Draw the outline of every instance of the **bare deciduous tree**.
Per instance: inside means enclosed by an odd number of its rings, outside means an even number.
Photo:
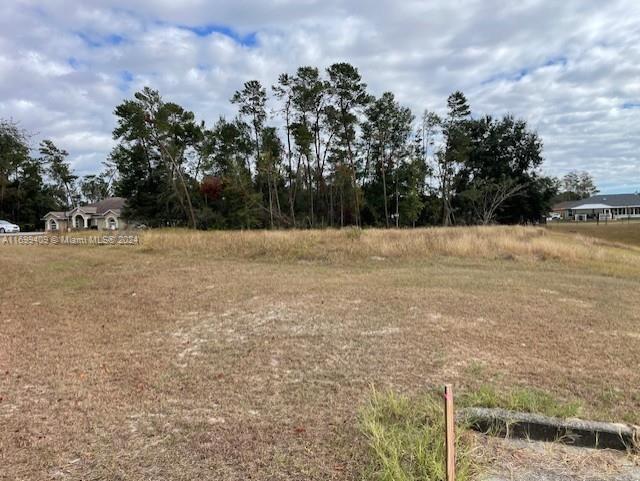
[[[483,225],[491,224],[495,219],[496,214],[499,208],[509,199],[518,195],[528,185],[524,184],[517,184],[512,180],[509,179],[497,182],[479,181],[467,192],[467,196],[470,201],[475,214],[479,222]]]

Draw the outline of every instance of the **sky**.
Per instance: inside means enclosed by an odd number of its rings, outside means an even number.
[[[475,116],[512,114],[528,121],[544,140],[544,174],[561,176],[573,169],[590,171],[603,193],[635,192],[640,186],[640,3],[636,0],[520,0],[374,1],[302,0],[127,0],[3,0],[0,6],[0,118],[12,119],[33,134],[33,144],[46,137],[68,151],[75,171],[82,175],[98,171],[114,144],[111,133],[115,125],[114,107],[146,85],[159,90],[165,100],[177,102],[211,125],[221,115],[233,118],[235,110],[228,100],[247,80],[258,79],[267,87],[274,83],[281,72],[292,72],[301,64],[325,68],[334,62],[347,61],[358,67],[372,94],[380,95],[389,89],[418,115],[426,108],[444,113],[447,95],[461,89],[468,98]]]

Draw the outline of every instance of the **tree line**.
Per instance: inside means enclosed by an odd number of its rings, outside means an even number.
[[[20,225],[24,231],[43,227],[42,217],[49,211],[66,210],[75,205],[100,201],[111,194],[111,181],[108,170],[99,175],[88,175],[81,178],[74,174],[68,159],[68,152],[59,148],[50,140],[43,140],[34,151],[30,146],[31,136],[14,121],[0,119],[0,219],[8,219]]]
[[[561,181],[541,174],[543,142],[524,120],[507,115],[497,119],[489,115],[474,116],[463,92],[454,92],[448,97],[444,116],[427,109],[417,117],[389,91],[378,97],[371,95],[357,68],[347,63],[336,63],[324,70],[304,65],[292,73],[283,73],[269,89],[256,80],[247,81],[229,100],[238,109],[235,119],[220,118],[210,125],[196,119],[195,113],[162,98],[159,92],[147,87],[115,108],[117,124],[112,134],[116,143],[101,173],[79,179],[70,169],[66,152],[49,141],[41,142],[37,156],[31,155],[27,135],[11,122],[0,123],[0,215],[9,216],[19,222],[37,224],[44,212],[116,195],[128,198],[125,216],[150,226],[188,226],[194,228],[303,228],[357,226],[385,227],[537,222],[544,216],[563,185]]]

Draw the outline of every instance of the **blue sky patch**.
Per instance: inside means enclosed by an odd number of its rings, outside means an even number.
[[[568,61],[567,57],[563,56],[559,56],[557,57],[553,57],[546,61],[543,65],[545,67],[553,66],[557,65],[566,66]]]
[[[95,40],[90,36],[82,32],[77,32],[77,36],[88,46],[92,48],[96,48],[100,47],[100,43]]]
[[[106,46],[111,46],[118,45],[124,42],[126,40],[123,36],[115,34],[105,35],[104,36],[88,34],[84,32],[76,32],[76,34],[85,44],[91,48],[100,48]]]
[[[106,36],[105,39],[105,43],[109,45],[118,45],[124,42],[125,38],[120,35],[114,34]]]
[[[128,92],[130,85],[133,81],[134,77],[133,73],[127,70],[124,70],[119,73],[119,80],[118,87],[120,91],[124,92]]]
[[[528,75],[528,74],[541,68],[559,65],[566,66],[568,62],[567,57],[563,56],[551,57],[541,65],[530,68],[528,67],[522,68],[513,72],[504,72],[493,75],[481,82],[481,85],[485,85],[499,81],[504,81],[517,82]]]
[[[222,25],[212,25],[188,26],[180,26],[180,28],[190,31],[200,37],[206,37],[216,33],[224,35],[232,39],[238,43],[245,46],[250,47],[257,45],[257,35],[255,31],[245,35],[242,35],[230,27]]]
[[[134,76],[133,75],[130,71],[125,70],[121,72],[121,79],[126,82],[130,82],[133,81]]]
[[[499,73],[488,78],[482,81],[481,84],[485,85],[499,81],[503,81],[518,82],[527,75],[531,71],[527,68],[523,68],[514,72],[506,73]]]
[[[640,102],[625,102],[622,106],[622,108],[626,110],[633,109],[640,109]]]

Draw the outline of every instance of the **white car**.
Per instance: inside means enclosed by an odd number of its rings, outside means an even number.
[[[7,233],[16,233],[20,232],[20,229],[18,225],[16,225],[4,220],[0,220],[0,234]]]

